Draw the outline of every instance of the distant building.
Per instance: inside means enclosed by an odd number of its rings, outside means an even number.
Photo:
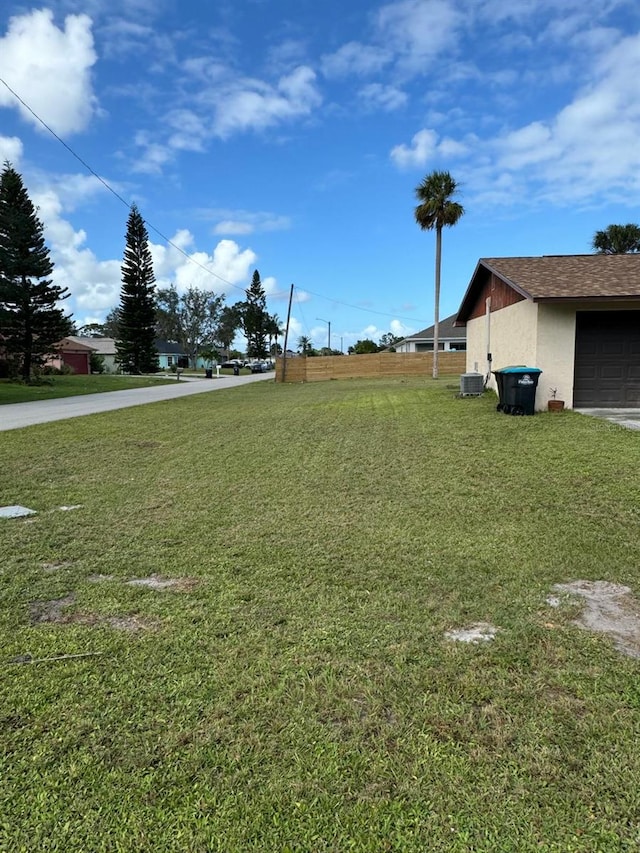
[[[456,316],[455,314],[439,321],[438,350],[446,352],[453,351],[466,351],[466,328],[453,326]],[[434,325],[403,339],[394,345],[395,351],[401,353],[429,352],[434,350]]]

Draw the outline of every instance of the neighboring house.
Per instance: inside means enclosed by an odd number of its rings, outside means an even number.
[[[120,369],[119,365],[116,360],[116,342],[114,338],[101,337],[81,339],[94,348],[98,354],[102,356],[104,364],[104,369],[105,373],[118,373]]]
[[[640,407],[640,254],[594,255],[493,258],[480,258],[457,315],[456,323],[467,327],[467,370],[486,373],[491,387],[496,387],[492,370],[512,365],[525,365],[541,369],[536,398],[536,409],[544,409],[553,387],[568,408],[595,407]]]
[[[91,353],[95,351],[94,347],[88,343],[91,339],[87,338],[81,338],[74,336],[70,336],[65,338],[55,345],[55,353],[51,358],[47,360],[47,364],[59,369],[63,367],[71,368],[75,374],[79,374],[86,375],[90,374],[90,361]]]
[[[438,351],[466,351],[466,329],[462,327],[454,327],[456,314],[439,321],[439,340]],[[421,331],[409,336],[394,344],[395,351],[399,353],[422,352],[434,351],[434,325]]]
[[[116,342],[114,338],[101,337],[71,336],[67,340],[73,342],[86,345],[103,357],[104,369],[106,373],[115,373],[119,372],[119,366],[116,362]]]
[[[165,370],[175,367],[185,368],[189,366],[188,357],[185,353],[183,347],[178,343],[161,340],[156,340],[155,345],[158,352],[159,362],[159,368]]]

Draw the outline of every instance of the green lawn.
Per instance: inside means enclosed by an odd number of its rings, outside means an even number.
[[[42,377],[41,384],[28,385],[3,379],[0,380],[0,405],[106,392],[136,388],[176,381],[176,377],[169,379],[157,376],[99,375],[62,375]]]
[[[639,596],[640,434],[573,413],[517,418],[496,414],[494,397],[457,399],[448,382],[412,379],[284,385],[264,383],[5,433],[0,444],[0,504],[21,504],[39,511],[29,520],[0,520],[1,624],[0,719],[0,851],[109,851],[377,853],[571,851],[637,851],[640,845],[640,661],[618,653],[611,640],[574,626],[579,604],[547,605],[554,584],[583,578],[627,584]],[[499,628],[495,641],[478,645],[451,642],[444,632],[479,621]],[[178,586],[159,590],[125,583],[150,577],[182,579]],[[11,663],[19,655],[39,659],[92,652],[97,656],[39,663]]]

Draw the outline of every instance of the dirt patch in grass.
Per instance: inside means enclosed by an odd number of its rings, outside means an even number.
[[[554,589],[559,592],[583,598],[586,605],[581,616],[573,623],[592,632],[604,633],[612,638],[617,649],[625,654],[640,659],[640,605],[632,596],[629,587],[602,581],[589,581],[579,580],[570,583],[554,585]],[[547,601],[553,606],[558,606],[559,602],[552,597]]]
[[[153,575],[145,578],[135,578],[125,582],[130,586],[141,586],[156,590],[161,590],[172,589],[176,591],[189,591],[199,584],[199,580],[195,578],[169,578],[158,575]]]
[[[40,600],[32,602],[29,607],[30,620],[32,625],[52,623],[62,623],[69,620],[65,613],[66,609],[74,603],[75,599],[74,595],[70,594],[62,598],[45,601],[46,600]]]
[[[455,641],[476,644],[489,641],[494,639],[498,629],[487,623],[477,623],[467,628],[455,629],[446,632],[445,635],[448,639]]]
[[[73,565],[74,561],[54,561],[52,562],[45,562],[41,563],[41,567],[45,572],[52,573],[71,566]]]
[[[54,624],[70,624],[92,626],[98,626],[107,625],[113,629],[134,632],[145,630],[157,629],[161,624],[157,620],[139,615],[107,616],[83,612],[67,612],[68,608],[75,603],[75,597],[72,593],[62,598],[45,601],[41,600],[32,602],[29,607],[30,620],[32,625]]]

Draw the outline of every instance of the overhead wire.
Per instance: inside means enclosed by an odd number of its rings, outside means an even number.
[[[0,81],[6,88],[33,117],[91,174],[117,199],[130,210],[132,205],[103,178],[61,137],[38,115],[31,107],[1,76]],[[246,294],[248,290],[227,280],[191,256],[143,216],[144,223],[166,243],[186,258],[188,262],[193,264],[224,284],[241,291]],[[351,309],[386,317],[390,317],[415,323],[417,318],[410,318],[391,313],[378,311],[347,303],[337,299],[320,294],[304,287],[305,292],[317,297]],[[302,303],[298,302],[298,306]]]
[[[52,129],[11,87],[1,76],[0,81],[8,90],[56,140],[60,142],[71,155],[76,159],[112,194],[130,210],[132,203],[125,199],[105,180]],[[143,217],[145,224],[170,246],[175,249],[190,262],[225,284],[246,293],[248,290],[227,280],[192,257],[162,232],[148,220]]]

